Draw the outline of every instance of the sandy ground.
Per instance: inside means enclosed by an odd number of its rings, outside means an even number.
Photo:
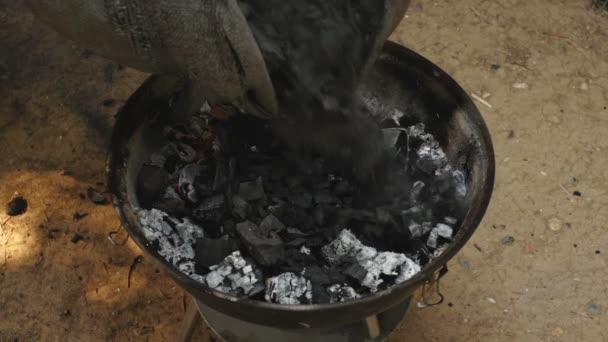
[[[468,91],[484,98],[491,107],[477,102],[493,134],[497,160],[496,188],[488,213],[470,243],[450,263],[451,271],[441,284],[447,302],[437,307],[411,310],[390,341],[608,341],[608,271],[608,187],[608,15],[593,10],[586,1],[547,0],[463,0],[425,1],[415,0],[407,18],[392,38],[423,54],[454,76]],[[132,242],[121,248],[110,244],[106,234],[120,226],[112,206],[96,206],[81,197],[89,186],[104,190],[106,150],[115,112],[147,75],[119,66],[65,40],[40,23],[25,10],[22,1],[0,0],[0,204],[6,203],[17,191],[29,201],[28,213],[10,219],[0,211],[0,341],[171,341],[184,312],[185,294],[147,258],[134,270],[129,289],[127,277],[133,260],[141,253]],[[204,327],[197,332],[197,341],[212,340]],[[507,236],[513,237],[513,244],[500,243]],[[75,221],[74,213],[89,214]],[[72,242],[78,233],[84,240]]]

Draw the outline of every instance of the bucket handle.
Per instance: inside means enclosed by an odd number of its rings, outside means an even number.
[[[448,268],[446,264],[439,270],[431,275],[425,282],[422,287],[422,302],[425,307],[430,307],[439,305],[443,303],[445,298],[440,289],[440,281],[448,272]],[[436,302],[429,302],[426,295],[428,290],[433,290],[439,298]]]

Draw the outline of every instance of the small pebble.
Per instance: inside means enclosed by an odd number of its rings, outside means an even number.
[[[527,83],[523,82],[517,82],[512,85],[513,88],[521,90],[524,90],[529,88]]]
[[[27,200],[20,196],[16,196],[7,204],[6,209],[6,214],[10,216],[16,216],[24,214],[27,210],[28,206],[28,204]]]
[[[511,236],[507,236],[501,239],[501,244],[506,245],[512,245],[514,242],[514,238]]]
[[[580,90],[585,91],[587,91],[589,88],[588,84],[586,82],[582,82],[580,85]]]
[[[554,217],[548,220],[548,225],[549,229],[556,232],[561,230],[562,228],[562,223],[560,219]]]
[[[494,298],[490,297],[487,297],[486,300],[491,303],[494,304],[498,303],[497,302]]]
[[[601,306],[593,303],[589,303],[586,309],[587,313],[591,314],[592,315],[598,315],[602,313],[603,311]]]

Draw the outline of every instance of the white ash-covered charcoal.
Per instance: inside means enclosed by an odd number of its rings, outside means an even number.
[[[264,235],[260,230],[260,228],[251,221],[247,221],[237,224],[236,230],[241,241],[251,255],[260,265],[269,267],[277,264],[284,258],[285,252],[285,246],[282,240],[275,235],[269,236]]]
[[[206,285],[211,288],[228,294],[252,296],[264,290],[264,284],[261,271],[253,264],[246,259],[242,257],[240,251],[235,251],[224,259],[221,263],[210,267],[211,271],[204,276]]]
[[[169,262],[176,266],[185,261],[192,261],[195,256],[193,245],[196,239],[204,237],[204,232],[202,228],[191,221],[187,219],[179,220],[170,216],[166,213],[156,209],[149,210],[139,210],[138,215],[144,234],[149,241],[158,243],[158,253],[162,256]]]
[[[304,245],[303,244],[299,251],[301,253],[307,255],[311,255],[311,250]]]
[[[407,142],[413,142],[416,147],[415,154],[416,152],[416,168],[428,175],[431,175],[432,173],[448,164],[448,160],[446,155],[433,135],[425,132],[425,125],[421,123],[410,127],[407,130],[410,140]]]
[[[360,284],[369,288],[371,292],[377,292],[378,286],[385,281],[379,276],[383,275],[394,276],[399,276],[399,267],[407,262],[408,258],[404,254],[400,254],[391,252],[383,252],[378,254],[372,259],[360,261],[361,266],[367,270],[367,275]]]
[[[439,236],[444,238],[450,240],[453,238],[453,228],[450,226],[446,224],[440,223],[438,223],[435,228],[436,230],[437,228],[438,234]]]
[[[358,298],[360,297],[354,289],[346,284],[335,284],[328,287],[327,291],[330,297],[330,303],[339,303]]]
[[[447,165],[442,168],[435,171],[433,180],[438,192],[444,194],[449,193],[455,201],[462,201],[466,197],[467,191],[466,178],[463,172],[459,170],[455,170],[449,165]]]
[[[427,241],[427,245],[432,248],[438,248],[438,242],[439,236],[450,241],[453,237],[453,228],[446,224],[438,223],[431,231]]]
[[[308,304],[312,303],[312,283],[303,276],[299,276],[290,272],[288,272],[266,280],[266,291],[265,300],[271,303],[288,304]]]
[[[331,264],[336,264],[340,262],[342,258],[351,255],[351,253],[355,253],[363,247],[362,243],[355,237],[350,230],[345,229],[340,232],[338,237],[332,242],[322,248],[322,252],[326,260]]]
[[[349,230],[342,230],[337,239],[322,248],[322,252],[327,261],[331,264],[336,264],[348,258],[355,258],[359,265],[367,271],[365,278],[361,281],[361,285],[369,288],[371,292],[376,292],[379,285],[383,283],[380,275],[395,276],[399,276],[399,267],[409,261],[414,262],[403,254],[388,252],[378,252],[375,248],[363,245]]]
[[[197,203],[200,199],[195,185],[196,181],[196,178],[200,176],[202,172],[202,166],[195,164],[188,164],[181,169],[178,182],[178,186],[179,190],[189,201],[193,203]]]
[[[399,274],[395,281],[395,284],[399,284],[408,280],[421,271],[421,267],[418,263],[411,259],[407,258],[404,263],[399,266]]]

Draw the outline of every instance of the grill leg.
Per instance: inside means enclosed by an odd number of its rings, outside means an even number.
[[[191,296],[188,302],[186,312],[184,317],[178,330],[176,338],[176,342],[190,342],[196,328],[200,324],[202,319],[194,300]]]

